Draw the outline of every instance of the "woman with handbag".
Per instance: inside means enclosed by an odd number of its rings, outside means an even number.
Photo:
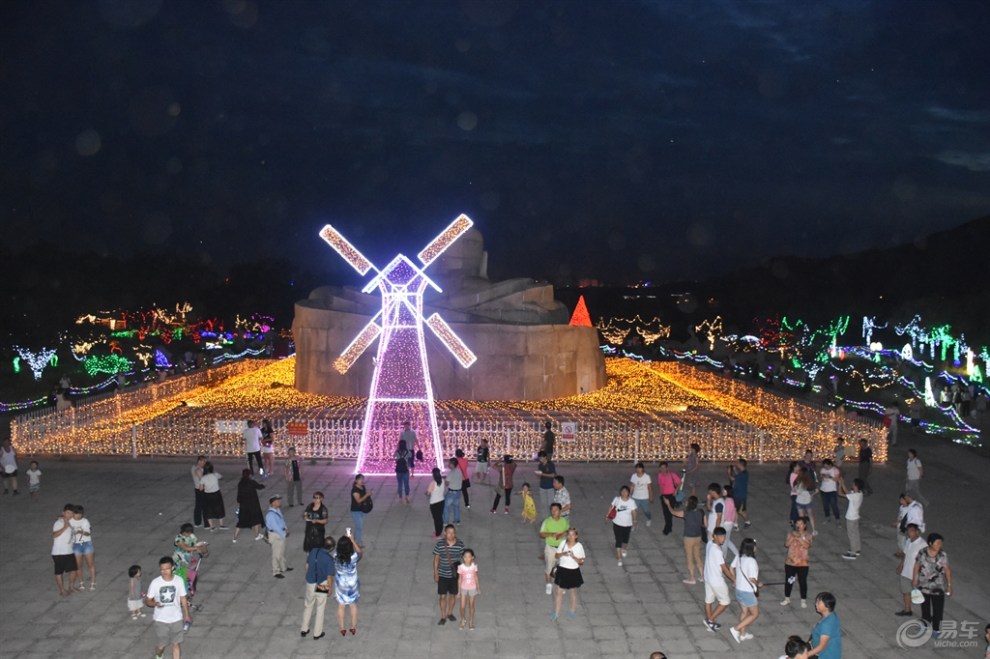
[[[933,636],[937,639],[940,635],[945,599],[952,594],[952,573],[947,556],[943,549],[944,539],[939,533],[930,533],[927,538],[927,547],[918,552],[914,568],[913,587],[919,589],[925,598],[922,604],[922,619],[933,628]]]
[[[606,516],[606,522],[611,522],[615,541],[615,549],[618,567],[623,567],[623,559],[627,554],[627,549],[632,529],[636,526],[637,506],[630,494],[630,487],[623,485],[620,489],[620,493],[612,500],[610,508]]]
[[[356,474],[354,480],[351,491],[350,511],[354,525],[354,537],[358,545],[363,545],[362,533],[364,518],[367,513],[371,512],[373,505],[371,498],[371,493],[367,492],[365,485],[365,479],[363,474]]]
[[[760,581],[758,580],[759,569],[755,556],[756,541],[751,538],[745,538],[740,545],[739,552],[731,565],[735,578],[736,598],[741,607],[740,619],[735,627],[730,627],[730,632],[737,643],[752,639],[753,635],[748,632],[748,628],[759,616],[758,602]]]

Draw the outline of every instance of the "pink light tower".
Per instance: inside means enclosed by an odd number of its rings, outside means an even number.
[[[423,318],[423,295],[429,286],[441,293],[440,287],[425,275],[424,270],[474,224],[463,213],[418,254],[422,269],[400,253],[384,268],[379,270],[329,224],[321,230],[320,236],[362,276],[373,270],[377,273],[361,291],[368,294],[377,287],[382,294],[382,309],[362,330],[334,362],[335,369],[343,375],[375,340],[380,339],[364,421],[355,473],[391,474],[394,470],[393,455],[403,421],[409,421],[418,438],[418,449],[422,450],[425,462],[443,468],[441,447],[425,345],[424,323],[464,368],[469,368],[477,358],[436,312],[427,319]]]

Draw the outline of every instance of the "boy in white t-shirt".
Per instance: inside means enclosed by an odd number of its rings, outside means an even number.
[[[26,473],[29,479],[29,489],[30,497],[33,499],[40,490],[40,481],[42,473],[39,467],[39,463],[36,461],[31,461],[30,466]]]
[[[642,462],[638,462],[635,466],[635,473],[631,476],[630,483],[632,488],[631,497],[635,502],[639,511],[645,515],[647,521],[645,525],[650,526],[652,517],[650,506],[653,500],[652,478],[645,471],[645,467]]]
[[[853,491],[847,491],[844,484],[840,482],[839,496],[845,497],[848,501],[848,507],[845,515],[847,535],[850,545],[850,550],[841,556],[847,560],[855,560],[861,554],[861,543],[859,527],[860,515],[860,510],[863,500],[863,490],[865,482],[857,477],[853,482]]]
[[[906,478],[904,491],[912,496],[913,499],[920,502],[924,506],[929,506],[929,501],[920,493],[920,482],[924,475],[924,467],[915,449],[909,449],[906,464]]]
[[[722,626],[716,622],[717,617],[727,609],[730,603],[729,591],[725,576],[734,581],[735,577],[732,571],[725,563],[721,547],[725,540],[725,529],[720,526],[713,530],[711,540],[706,546],[706,551],[704,569],[705,595],[705,618],[704,622],[708,630],[714,633]],[[717,599],[718,605],[714,606]]]
[[[155,629],[158,641],[155,653],[156,659],[162,659],[167,645],[172,647],[173,656],[179,656],[185,630],[192,622],[189,610],[184,580],[174,574],[174,562],[170,556],[163,556],[159,562],[161,576],[154,579],[148,587],[145,605],[154,608],[153,617]]]

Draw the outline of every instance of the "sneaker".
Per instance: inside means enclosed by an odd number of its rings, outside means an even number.
[[[283,579],[285,578],[284,575],[285,574],[279,573],[277,574],[273,574],[274,578]]]
[[[155,657],[155,659],[164,659],[164,654],[156,654]]]
[[[646,525],[648,527],[652,526],[651,525],[651,520],[647,520]]]
[[[620,567],[624,566],[623,565],[622,559],[617,561],[617,566]]]
[[[494,515],[495,513],[496,515],[496,508],[495,510],[494,508],[490,510],[490,513]]]
[[[750,633],[748,632],[740,636],[741,640],[750,640],[754,639],[754,636]]]
[[[789,597],[785,597],[780,603],[781,606],[788,606],[790,603],[790,599]]]
[[[237,539],[232,539],[232,543],[236,544],[237,543]]]
[[[256,541],[262,540],[264,538],[263,534],[260,533],[256,535],[255,540]]]
[[[800,606],[802,609],[806,609],[807,607],[807,603],[805,599],[802,599],[800,605]]]
[[[856,560],[858,556],[856,553],[851,552],[847,552],[842,555],[843,560],[844,559],[849,560]]]
[[[451,622],[456,622],[457,620],[456,616],[452,615],[454,614],[450,614],[447,616],[447,620]]]
[[[551,595],[552,593],[553,584],[549,583],[547,583],[545,589],[545,591],[547,595]]]
[[[932,638],[936,639],[936,640],[940,638],[941,634],[941,632],[939,631],[934,631],[932,634]]]
[[[721,624],[720,624],[713,621],[712,620],[711,625],[714,631],[719,631],[717,630],[721,629]]]
[[[904,610],[900,610],[895,613],[896,616],[898,616],[904,617],[913,616],[913,612],[911,611]]]
[[[709,632],[715,633],[715,630],[712,622],[706,618],[704,618],[704,623]]]
[[[445,625],[446,623],[446,618],[442,618],[438,621],[437,625]],[[346,634],[346,630],[341,630],[342,635]]]
[[[471,507],[470,505],[466,505],[466,509],[468,509],[468,511]]]
[[[622,549],[621,554],[623,558],[627,556],[627,550],[623,550]]]
[[[509,513],[509,508],[507,507],[505,507],[504,512],[505,515],[508,515]]]
[[[686,580],[682,580],[682,583],[689,585],[696,585],[697,581],[694,579],[684,579]]]
[[[748,528],[751,526],[751,522],[749,521],[745,521],[743,528]]]
[[[741,643],[741,636],[738,630],[734,626],[729,628],[730,633],[734,639],[737,643]]]

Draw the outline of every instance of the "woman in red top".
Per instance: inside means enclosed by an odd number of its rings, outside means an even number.
[[[470,510],[469,495],[469,489],[471,485],[468,474],[468,463],[464,451],[461,449],[456,449],[455,453],[455,457],[457,461],[458,467],[462,473],[462,477],[463,481],[462,486],[462,495],[466,508]]]
[[[669,469],[669,464],[665,461],[661,461],[659,467],[659,471],[657,475],[657,483],[661,497],[667,500],[669,506],[662,506],[665,522],[663,532],[664,536],[670,534],[672,529],[672,516],[670,510],[676,506],[676,492],[681,483],[681,478],[674,472]]]

